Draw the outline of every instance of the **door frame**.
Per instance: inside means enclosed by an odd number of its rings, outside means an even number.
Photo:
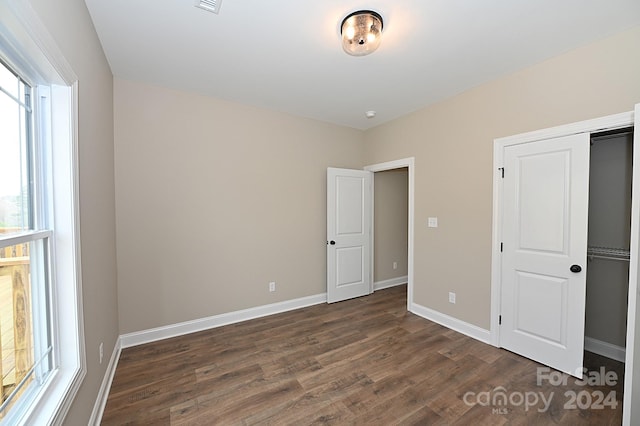
[[[407,276],[407,310],[413,313],[414,269],[414,193],[415,181],[414,177],[415,171],[415,157],[410,157],[402,159],[375,164],[364,167],[365,171],[378,172],[403,168],[408,168],[408,254],[407,265],[408,269]],[[374,255],[375,237],[374,232],[375,216],[372,208],[371,247],[370,256],[371,254],[371,269],[372,285],[371,292],[373,292]],[[371,202],[373,207],[374,184],[372,182],[372,191]]]
[[[527,143],[581,133],[592,133],[634,126],[635,113],[633,111],[603,117],[496,139],[494,140],[493,171],[493,206],[492,229],[491,298],[490,341],[493,346],[500,347],[500,336],[499,317],[501,310],[501,294],[502,288],[500,244],[502,240],[501,230],[502,218],[503,184],[499,168],[503,167],[503,155],[505,146]],[[638,279],[638,266],[640,262],[640,137],[635,133],[633,141],[634,166],[633,171],[631,241],[630,254],[627,324],[623,412],[623,424],[630,424],[632,404],[633,392],[633,373],[635,353],[635,338],[635,323],[637,307]],[[633,413],[635,418],[639,413]],[[636,105],[636,111],[640,110]],[[640,389],[635,390],[640,393]]]

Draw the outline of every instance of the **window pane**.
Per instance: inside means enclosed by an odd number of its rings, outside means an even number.
[[[29,166],[29,146],[31,119],[31,113],[28,107],[32,90],[0,64],[0,73],[3,86],[8,78],[7,73],[13,76],[13,83],[17,90],[20,85],[20,97],[19,102],[3,92],[0,92],[0,233],[11,233],[30,228],[31,216]]]
[[[0,63],[0,87],[15,97],[19,97],[18,92],[18,84],[19,80],[16,75],[4,66],[4,64]]]
[[[2,406],[0,410],[0,421],[20,399],[22,395],[30,390],[30,385],[40,383],[51,369],[50,333],[47,324],[48,287],[44,284],[46,271],[45,264],[46,259],[45,240],[38,240],[33,242],[8,246],[0,248],[0,347],[2,358],[0,365],[0,395]]]

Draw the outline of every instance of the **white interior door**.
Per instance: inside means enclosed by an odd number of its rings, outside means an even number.
[[[327,301],[330,303],[366,295],[371,292],[371,237],[372,215],[372,172],[367,171],[333,168],[327,168]]]
[[[589,169],[589,133],[508,146],[504,148],[503,208],[503,229],[500,346],[564,372],[581,377],[583,360],[585,307]]]

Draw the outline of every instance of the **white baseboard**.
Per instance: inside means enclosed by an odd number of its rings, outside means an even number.
[[[584,346],[585,350],[595,353],[602,356],[622,362],[625,362],[625,357],[626,349],[622,347],[609,343],[589,337],[585,336],[584,342]]]
[[[400,277],[394,278],[386,280],[375,282],[373,286],[375,291],[381,290],[387,288],[407,284],[408,280],[408,276],[402,276]]]
[[[490,331],[466,322],[415,303],[412,303],[409,310],[413,313],[431,321],[435,322],[448,328],[461,333],[485,343],[490,344]]]
[[[121,352],[121,340],[118,338],[115,345],[99,390],[88,424],[91,426],[99,426],[101,422],[111,386]]]
[[[247,309],[169,325],[141,331],[125,334],[120,336],[121,347],[126,348],[178,336],[236,323],[292,310],[306,307],[326,302],[327,298],[326,293],[265,305]]]
[[[142,344],[226,325],[310,306],[326,302],[326,293],[232,312],[209,317],[121,335],[116,342],[92,412],[88,424],[92,426],[98,426],[101,421],[120,355],[122,349]],[[490,345],[490,331],[418,304],[412,303],[409,310],[415,314],[453,330]],[[624,362],[625,358],[625,348],[585,336],[585,350],[619,361]],[[408,281],[406,276],[374,283],[374,290],[378,290],[404,284]]]

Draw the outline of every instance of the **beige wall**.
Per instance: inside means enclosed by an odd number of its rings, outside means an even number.
[[[640,28],[636,28],[576,50],[478,87],[442,102],[366,132],[367,146],[366,164],[372,164],[407,157],[415,156],[415,302],[419,304],[486,329],[490,323],[490,283],[492,206],[493,142],[496,138],[631,110],[640,100],[640,43]],[[439,228],[426,228],[428,216],[438,216]],[[448,291],[457,292],[457,304],[448,304]]]
[[[408,168],[402,168],[378,172],[374,173],[374,282],[377,282],[407,276],[408,272],[407,266],[408,254],[407,248],[408,240]],[[397,262],[397,269],[393,269],[393,262]]]
[[[84,304],[84,328],[88,370],[87,375],[65,421],[69,425],[86,425],[92,410],[110,357],[118,336],[115,237],[115,212],[113,146],[113,79],[84,2],[80,0],[63,0],[54,2],[46,0],[31,0],[32,5],[79,79],[79,142],[80,214],[83,298]],[[98,350],[99,343],[104,341],[105,361],[99,365]]]
[[[126,333],[326,292],[326,170],[328,166],[358,168],[363,166],[363,132],[187,93],[115,79],[115,140],[120,332]],[[276,281],[276,292],[268,293],[269,281]]]

